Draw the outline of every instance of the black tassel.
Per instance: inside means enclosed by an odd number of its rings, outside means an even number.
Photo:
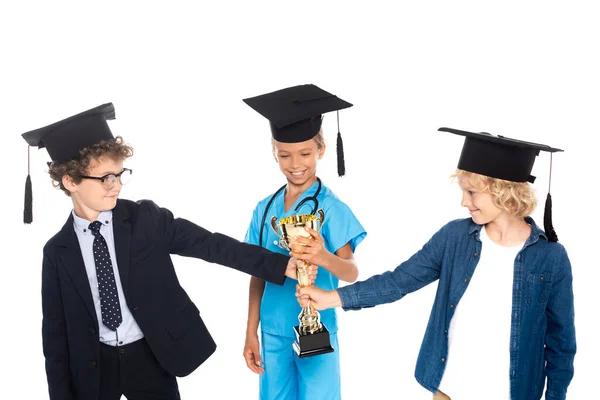
[[[30,146],[28,146],[28,174],[26,179],[25,192],[24,209],[23,220],[25,224],[30,224],[32,221],[32,184],[30,176]]]
[[[343,143],[340,132],[338,132],[337,137],[337,164],[338,174],[340,177],[345,175],[345,163],[344,156]]]
[[[558,242],[558,238],[555,230],[552,224],[552,200],[551,195],[549,192],[545,203],[544,220],[544,229],[549,241],[552,242]]]
[[[32,185],[29,173],[26,179],[25,191],[24,212],[24,223],[29,225],[32,221]]]

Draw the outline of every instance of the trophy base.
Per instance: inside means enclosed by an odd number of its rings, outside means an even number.
[[[323,323],[320,331],[310,334],[302,335],[299,330],[299,326],[295,326],[294,329],[296,337],[296,341],[293,343],[293,347],[298,357],[302,358],[324,354],[329,353],[334,351],[333,347],[331,346],[329,332]]]

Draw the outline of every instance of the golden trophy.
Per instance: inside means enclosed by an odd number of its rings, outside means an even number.
[[[299,325],[294,327],[296,339],[292,347],[300,358],[333,352],[334,350],[330,343],[330,339],[328,330],[320,320],[320,315],[309,302],[306,307],[302,309],[298,317],[299,321]],[[277,222],[278,218],[274,216],[271,220],[271,226],[280,239],[281,246],[291,252],[291,245],[294,244],[293,238],[301,236],[311,238],[310,234],[303,228],[308,227],[318,231],[324,222],[325,216],[324,212],[320,208],[317,212],[319,216],[318,217],[312,214],[297,214],[284,218]],[[312,286],[308,276],[308,267],[312,264],[305,260],[299,260],[297,267],[297,272],[298,284],[302,287]]]

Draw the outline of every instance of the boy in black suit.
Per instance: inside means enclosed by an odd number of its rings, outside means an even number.
[[[22,135],[30,146],[46,147],[51,158],[49,173],[55,184],[72,199],[74,209],[62,229],[48,241],[43,250],[42,291],[43,319],[42,332],[50,399],[119,400],[123,393],[129,400],[180,399],[176,378],[190,374],[214,352],[216,347],[195,306],[178,282],[170,254],[194,257],[233,268],[271,282],[282,284],[287,276],[296,279],[295,260],[202,228],[184,219],[174,217],[170,211],[148,200],[134,202],[117,198],[120,191],[133,172],[123,166],[123,161],[134,154],[132,148],[119,137],[114,138],[106,121],[115,117],[114,106],[109,103]],[[28,176],[26,199],[25,222],[31,222],[31,202],[30,181]]]

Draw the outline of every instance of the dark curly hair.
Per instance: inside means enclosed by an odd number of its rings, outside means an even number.
[[[125,143],[122,137],[118,136],[111,140],[105,140],[93,145],[80,150],[79,155],[64,163],[50,163],[48,171],[54,187],[59,188],[68,196],[72,194],[63,186],[62,179],[65,174],[71,177],[74,183],[81,183],[81,175],[87,175],[92,161],[107,157],[116,161],[121,161],[133,156],[133,149],[129,144]]]

